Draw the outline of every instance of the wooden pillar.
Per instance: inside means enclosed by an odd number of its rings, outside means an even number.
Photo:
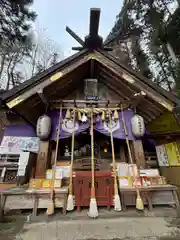
[[[135,162],[138,168],[142,167],[143,168],[147,167],[146,166],[146,164],[144,152],[143,145],[141,140],[134,140],[136,141],[132,141],[132,147],[134,154]]]
[[[46,172],[48,164],[49,159],[49,155],[50,145],[49,141],[40,141],[40,147],[37,159],[36,168],[35,178],[45,178],[46,176]]]
[[[125,154],[125,148],[124,144],[120,144],[120,162],[127,162],[127,160]]]

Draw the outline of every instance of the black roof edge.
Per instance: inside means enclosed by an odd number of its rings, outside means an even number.
[[[86,49],[81,51],[80,51],[65,59],[59,62],[53,66],[42,72],[36,75],[24,82],[8,91],[5,92],[0,98],[4,101],[16,95],[27,88],[31,86],[34,86],[39,83],[48,75],[55,72],[56,71],[60,68],[63,67],[72,61],[81,56],[86,54],[89,51]]]

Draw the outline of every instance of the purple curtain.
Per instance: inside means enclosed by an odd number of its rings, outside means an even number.
[[[120,111],[119,116],[119,120],[115,121],[112,121],[112,125],[113,135],[114,138],[123,139],[125,139],[125,135],[123,126],[122,121],[122,115]],[[61,129],[60,139],[71,137],[73,126],[72,120],[69,121],[64,119],[65,117],[65,111],[63,111],[63,121]],[[49,114],[52,120],[52,128],[51,139],[55,140],[57,136],[57,132],[56,130],[58,126],[59,115],[59,111],[51,111]],[[124,116],[125,118],[128,135],[129,140],[133,140],[135,139],[132,133],[131,126],[131,119],[134,113],[130,110],[124,110]],[[100,117],[98,122],[98,118],[97,120],[94,127],[95,130],[107,136],[109,136],[110,135],[109,126],[106,122],[101,121]],[[75,127],[76,127],[75,135],[76,134],[77,135],[86,130],[90,127],[90,124],[88,120],[86,123],[81,123],[77,122]]]
[[[4,136],[13,136],[32,137],[36,137],[36,133],[34,128],[29,125],[25,124],[19,124],[15,125],[11,125],[4,129]],[[119,120],[115,121],[112,121],[112,125],[113,135],[114,138],[123,139],[125,139],[125,136],[122,121],[122,116],[120,111],[119,116]],[[71,137],[73,128],[73,124],[72,120],[68,121],[64,119],[65,117],[65,112],[64,110],[62,114],[63,116],[63,121],[60,133],[60,139]],[[51,117],[52,123],[52,129],[50,138],[54,140],[56,140],[57,136],[57,132],[56,130],[58,126],[59,116],[59,110],[54,110],[52,111],[47,114]],[[100,117],[99,120],[97,119],[95,124],[94,127],[95,130],[107,136],[111,135],[110,134],[109,127],[107,123],[101,121]],[[130,121],[134,113],[130,110],[124,110],[124,114],[128,133],[129,140],[134,140],[134,137],[132,133],[131,126],[131,121]],[[76,122],[75,127],[76,129],[75,134],[77,135],[84,131],[86,131],[90,126],[89,120],[85,123]]]
[[[125,139],[126,137],[124,131],[122,120],[122,114],[123,113],[119,112],[119,120],[116,121],[112,120],[112,127],[113,137],[119,139]],[[131,119],[133,115],[133,112],[130,110],[124,110],[124,116],[126,124],[127,132],[128,132],[128,136],[129,140],[133,140],[135,139],[132,133],[131,124]],[[103,122],[100,120],[101,121],[97,121],[95,125],[95,130],[107,136],[110,136],[110,125],[105,122]]]
[[[73,125],[73,121],[71,120],[69,121],[65,119],[65,115],[66,111],[63,111],[62,114],[63,122],[62,120],[62,125],[60,131],[60,139],[64,139],[65,138],[71,137],[74,126]],[[56,140],[57,136],[57,130],[56,130],[58,126],[59,116],[59,112],[57,109],[56,111],[52,111],[47,114],[51,117],[52,121],[52,128],[51,137],[49,137],[53,140]],[[89,128],[89,122],[83,123],[76,122],[75,125],[75,130],[76,128],[75,134],[77,135],[86,130]]]
[[[4,136],[9,136],[26,137],[36,137],[36,131],[31,125],[25,124],[18,124],[14,125],[10,125],[4,129]]]

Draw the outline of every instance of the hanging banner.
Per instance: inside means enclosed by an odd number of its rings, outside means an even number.
[[[62,111],[62,118],[63,118],[61,127],[60,132],[60,139],[63,139],[71,137],[73,131],[75,130],[75,135],[77,135],[85,131],[90,127],[90,123],[88,119],[86,122],[77,121],[74,128],[73,119],[65,119],[65,115],[66,111]],[[24,139],[27,137],[26,140],[27,141],[33,142],[31,141],[37,141],[32,139],[36,139],[36,133],[34,129],[33,130],[31,126],[19,124],[20,125],[15,125],[9,126],[5,129],[5,133],[4,136],[11,136],[16,138],[12,138],[10,142],[14,145],[15,144],[14,142],[17,137]],[[119,114],[119,119],[117,120],[113,120],[112,118],[112,127],[113,137],[116,138],[121,139],[125,139],[126,137],[124,131],[121,112]],[[48,114],[51,119],[52,123],[52,129],[50,139],[55,140],[57,139],[57,130],[59,119],[59,111],[57,110],[53,110],[48,113]],[[107,136],[110,136],[110,126],[108,122],[102,121],[100,116],[96,118],[96,120],[94,124],[94,130],[95,130]],[[125,109],[127,110],[124,110],[124,116],[125,118],[128,135],[129,140],[133,140],[135,139],[132,133],[131,124],[131,119],[133,115],[133,111]],[[25,139],[21,141],[21,146],[25,146]],[[28,138],[31,139],[27,140]],[[18,144],[19,146],[19,141]],[[18,146],[17,149],[19,148]]]
[[[156,151],[157,155],[158,163],[160,167],[163,166],[161,167],[165,166],[169,166],[168,156],[166,150],[165,145],[158,145],[160,146],[156,146]]]
[[[73,130],[74,130],[73,119],[65,119],[65,115],[66,111],[63,111],[62,116],[63,119],[61,128],[60,133],[60,139],[71,137]],[[124,131],[122,120],[122,115],[120,111],[119,115],[119,119],[117,120],[113,120],[112,118],[112,127],[113,137],[116,138],[121,139],[125,139],[126,137]],[[110,126],[108,122],[102,121],[100,117],[96,119],[94,126],[94,130],[95,130],[107,136],[110,136]],[[52,121],[52,128],[51,139],[56,140],[57,136],[57,129],[59,118],[59,111],[55,110],[57,111],[52,111],[47,114],[51,117]],[[128,135],[129,140],[133,140],[135,139],[132,133],[131,126],[131,119],[134,113],[130,110],[124,110],[124,113]],[[84,131],[86,131],[90,126],[90,124],[89,119],[87,122],[83,122],[77,121],[75,124],[75,134],[77,135]]]
[[[74,119],[65,119],[65,115],[66,111],[63,111],[62,114],[62,118],[63,118],[61,127],[60,132],[60,139],[63,139],[71,137],[73,131],[75,130],[75,135],[77,135],[81,133],[82,132],[86,131],[89,127],[90,126],[89,121],[88,121],[84,123],[80,122],[76,122],[74,127],[73,120]],[[51,117],[52,121],[52,126],[51,139],[56,140],[57,138],[57,130],[59,119],[59,111],[52,111],[47,114]]]
[[[107,136],[110,136],[110,127],[112,127],[113,137],[119,139],[126,139],[126,138],[123,126],[122,118],[122,114],[123,113],[119,112],[119,119],[117,120],[113,120],[112,118],[112,126],[109,125],[111,124],[104,121],[100,121],[102,120],[96,122],[94,128],[97,131]],[[124,110],[124,114],[128,136],[129,140],[135,140],[135,138],[132,133],[131,124],[131,119],[133,116],[133,112],[130,110]]]
[[[180,166],[180,153],[176,142],[170,142],[172,143],[165,144],[166,151],[168,156],[169,164],[171,166]]]

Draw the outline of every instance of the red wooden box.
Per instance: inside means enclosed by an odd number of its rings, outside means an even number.
[[[108,209],[112,204],[113,206],[114,186],[114,179],[112,176],[112,172],[110,171],[95,171],[95,190],[97,205],[100,206],[107,206]],[[91,187],[91,171],[78,171],[74,173],[74,177],[73,181],[74,187],[75,202],[78,210],[79,211],[82,206],[89,206],[90,201]]]

